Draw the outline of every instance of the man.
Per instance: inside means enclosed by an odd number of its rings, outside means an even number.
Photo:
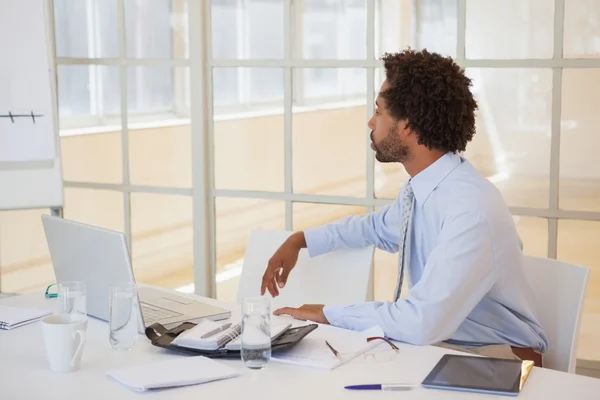
[[[394,203],[366,216],[352,216],[322,227],[294,233],[271,257],[263,277],[261,291],[277,296],[284,287],[301,248],[307,247],[311,257],[335,250],[373,245],[388,252],[399,252],[399,275],[393,302],[368,302],[340,307],[329,305],[305,305],[299,308],[276,309],[275,314],[288,314],[298,319],[330,324],[347,329],[362,330],[378,324],[390,338],[418,345],[435,344],[497,357],[513,358],[517,355],[540,358],[539,352],[545,352],[549,342],[536,319],[532,296],[524,275],[521,245],[511,215],[498,190],[457,153],[463,152],[475,133],[475,112],[477,105],[470,91],[471,82],[462,69],[450,59],[427,51],[407,51],[383,56],[386,78],[377,97],[375,113],[368,123],[371,133],[371,146],[380,162],[400,162],[411,177],[403,187]],[[409,290],[405,298],[399,298],[405,270],[407,275]],[[344,284],[342,277],[332,284]]]

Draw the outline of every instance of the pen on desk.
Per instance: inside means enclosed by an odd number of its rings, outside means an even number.
[[[229,323],[228,323],[221,325],[221,326],[210,331],[201,336],[202,339],[207,338],[230,327],[233,324]]]
[[[377,390],[398,391],[409,390],[413,389],[414,385],[410,384],[365,384],[363,385],[355,385],[345,386],[345,389],[354,390]]]

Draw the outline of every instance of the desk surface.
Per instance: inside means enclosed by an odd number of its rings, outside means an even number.
[[[47,366],[40,322],[8,331],[0,331],[0,396],[1,400],[34,399],[135,399],[145,398],[152,399],[230,399],[234,398],[263,399],[357,399],[361,398],[444,399],[498,399],[498,396],[435,390],[420,387],[408,392],[353,392],[342,389],[345,384],[403,382],[417,384],[426,376],[443,354],[456,352],[431,346],[421,347],[399,344],[401,354],[392,362],[376,362],[368,359],[358,358],[331,371],[324,371],[272,362],[265,369],[256,371],[245,368],[240,360],[221,360],[241,373],[241,377],[200,385],[162,390],[141,394],[132,391],[106,377],[106,371],[114,368],[175,358],[184,357],[153,346],[142,335],[133,350],[126,352],[112,351],[108,341],[108,328],[105,322],[91,318],[88,327],[88,339],[83,353],[81,369],[73,373],[61,374],[51,372]],[[518,399],[575,399],[580,400],[600,398],[600,380],[536,367],[532,372]],[[55,300],[46,300],[41,293],[0,299],[0,304],[55,309]],[[213,299],[202,299],[213,304],[225,305]]]

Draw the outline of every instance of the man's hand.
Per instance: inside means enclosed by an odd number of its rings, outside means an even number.
[[[319,323],[325,324],[329,324],[329,322],[326,318],[323,312],[324,305],[320,304],[307,304],[309,305],[304,305],[299,308],[287,307],[281,308],[274,311],[274,315],[289,315],[296,319],[303,320],[308,320]]]
[[[267,289],[274,298],[279,295],[279,288],[283,288],[287,281],[289,274],[296,264],[300,250],[306,246],[306,244],[303,232],[298,232],[291,235],[279,248],[270,259],[267,267],[262,278],[261,291],[262,296]]]

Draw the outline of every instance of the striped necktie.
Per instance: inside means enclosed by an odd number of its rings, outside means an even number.
[[[410,243],[407,243],[408,229],[410,218],[412,213],[414,194],[410,183],[409,181],[404,192],[402,203],[402,220],[400,233],[399,250],[399,274],[397,284],[395,291],[394,301],[396,301],[400,298],[404,274],[405,265],[409,264],[410,252]]]

